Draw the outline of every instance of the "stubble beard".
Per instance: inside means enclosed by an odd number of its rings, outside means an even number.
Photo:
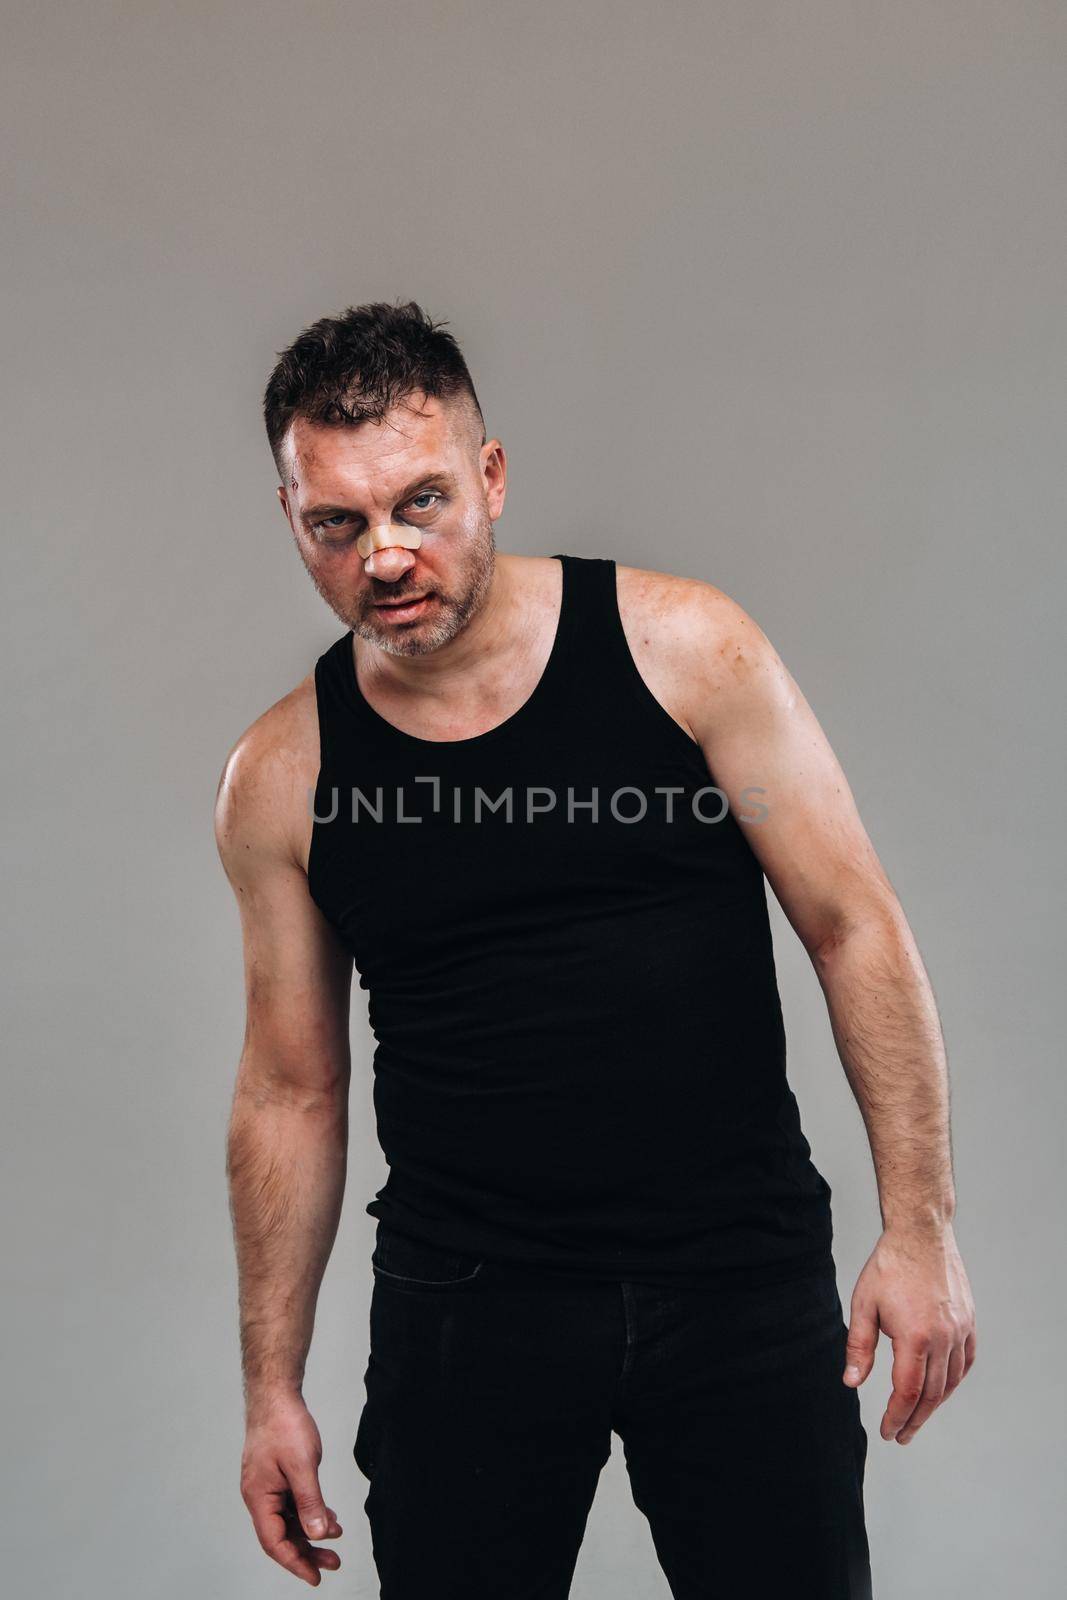
[[[368,597],[366,611],[349,616],[339,609],[334,600],[316,583],[322,597],[334,612],[356,636],[386,653],[396,656],[417,656],[439,649],[460,633],[484,602],[491,586],[495,567],[495,536],[492,522],[485,516],[478,538],[473,542],[460,582],[460,593],[446,595],[436,588],[433,593],[432,615],[423,620],[400,626],[379,623],[370,608],[374,598]]]

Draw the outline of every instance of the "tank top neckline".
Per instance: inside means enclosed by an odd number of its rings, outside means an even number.
[[[561,563],[561,598],[551,649],[543,670],[531,692],[518,708],[501,722],[479,734],[460,739],[444,740],[426,739],[398,727],[376,710],[365,697],[359,685],[353,645],[354,633],[351,629],[339,641],[343,648],[343,676],[344,686],[354,707],[385,736],[415,748],[427,750],[480,748],[513,732],[530,717],[545,699],[561,671],[567,654],[576,599],[575,593],[576,583],[570,556],[557,554],[550,558]]]

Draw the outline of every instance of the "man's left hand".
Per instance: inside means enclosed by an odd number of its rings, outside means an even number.
[[[893,1345],[892,1392],[880,1426],[881,1438],[907,1445],[931,1414],[956,1389],[973,1364],[976,1350],[975,1311],[969,1283],[950,1224],[925,1228],[886,1228],[865,1264],[852,1295],[844,1381],[854,1388],[862,1384],[872,1369],[879,1332],[885,1331]]]

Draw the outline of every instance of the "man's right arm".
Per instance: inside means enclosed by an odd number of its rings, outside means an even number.
[[[336,1552],[312,1548],[309,1537],[334,1537],[341,1531],[318,1486],[321,1439],[301,1394],[319,1287],[338,1227],[346,1175],[350,1062],[348,1031],[352,962],[310,897],[299,849],[299,727],[284,701],[252,727],[233,750],[220,781],[214,821],[219,854],[239,905],[244,949],[246,1024],[227,1138],[227,1174],[238,1269],[240,1330],[246,1421],[240,1488],[264,1550],[288,1569],[316,1587],[320,1568],[340,1565]]]

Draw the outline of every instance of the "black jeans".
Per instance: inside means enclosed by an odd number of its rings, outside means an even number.
[[[384,1600],[565,1600],[600,1472],[610,1454],[612,1432],[620,1435],[635,1504],[648,1520],[657,1556],[675,1600],[869,1600],[872,1590],[862,1494],[867,1441],[856,1391],[843,1385],[846,1330],[833,1263],[804,1277],[762,1288],[662,1289],[634,1283],[550,1283],[524,1269],[452,1254],[411,1240],[379,1221],[370,1316],[370,1355],[354,1456],[371,1487],[364,1503]]]

